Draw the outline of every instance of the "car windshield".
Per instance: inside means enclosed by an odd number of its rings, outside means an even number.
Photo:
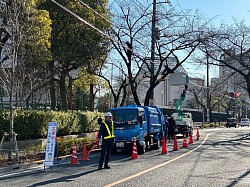
[[[113,120],[116,122],[124,122],[133,121],[137,121],[138,111],[136,110],[115,110],[111,111],[113,115]]]
[[[249,121],[249,119],[247,118],[242,118],[241,121]]]
[[[229,122],[234,122],[236,120],[234,119],[228,119]]]

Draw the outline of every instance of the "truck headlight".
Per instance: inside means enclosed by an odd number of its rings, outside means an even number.
[[[136,142],[137,138],[135,136],[131,138],[131,141],[134,141],[135,140]]]
[[[133,137],[132,136],[131,141],[133,141],[136,140],[134,141],[140,140],[140,135],[137,135]]]

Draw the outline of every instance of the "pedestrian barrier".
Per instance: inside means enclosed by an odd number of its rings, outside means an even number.
[[[82,156],[81,160],[89,160],[88,155],[86,148],[86,143],[84,143],[82,149]]]
[[[138,155],[137,151],[136,140],[134,140],[133,148],[132,153],[131,159],[138,159]]]
[[[162,141],[162,154],[167,154],[168,153],[167,150],[166,142],[166,138],[164,137]]]
[[[186,133],[184,133],[184,138],[182,147],[185,148],[189,147],[188,146],[186,139]]]
[[[196,140],[199,140],[200,136],[198,128],[197,127],[196,136]]]
[[[79,164],[77,156],[76,145],[74,144],[72,148],[72,156],[70,164],[74,165],[75,164]]]
[[[178,151],[178,147],[177,138],[178,137],[174,136],[174,142],[173,151]]]
[[[193,139],[192,135],[193,137],[193,132],[191,130],[189,140],[189,144],[193,144]]]

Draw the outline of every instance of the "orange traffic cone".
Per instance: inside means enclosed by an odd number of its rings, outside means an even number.
[[[75,143],[72,148],[72,156],[70,164],[79,164],[77,157],[76,147]]]
[[[167,153],[166,140],[164,136],[162,143],[162,154],[167,154],[168,152]]]
[[[185,148],[187,148],[188,144],[187,146],[186,135],[186,133],[184,133],[184,138],[182,147]]]
[[[190,133],[189,144],[193,144],[193,136],[192,138],[193,132],[191,130]]]
[[[86,147],[86,143],[84,143],[82,149],[82,156],[81,160],[89,160],[87,153]]]
[[[138,155],[137,151],[136,140],[134,140],[133,148],[132,153],[131,159],[138,159]]]
[[[97,131],[95,136],[96,142],[96,148],[99,148],[100,145],[99,144],[98,132]]]
[[[196,136],[196,140],[199,140],[200,136],[198,128],[197,127]]]
[[[174,144],[173,151],[178,151],[178,147],[177,140],[176,136],[174,136]]]

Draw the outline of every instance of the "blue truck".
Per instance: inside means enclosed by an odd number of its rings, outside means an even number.
[[[112,152],[116,152],[118,148],[119,149],[132,149],[134,141],[136,139],[137,150],[138,154],[144,154],[146,150],[153,149],[159,149],[161,145],[161,140],[165,137],[166,127],[165,123],[166,119],[160,109],[155,106],[144,106],[131,105],[115,108],[109,109],[112,114],[115,128],[114,132],[115,136],[114,146],[113,147]]]

